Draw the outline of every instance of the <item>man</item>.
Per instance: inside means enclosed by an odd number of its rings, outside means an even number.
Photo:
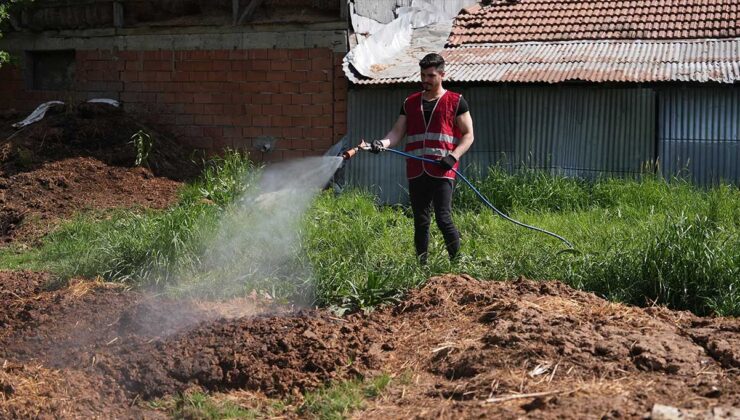
[[[414,220],[414,239],[417,256],[421,264],[426,264],[429,241],[431,210],[430,206],[434,208],[437,225],[442,232],[450,259],[455,260],[460,250],[460,235],[451,218],[451,205],[454,179],[459,160],[468,150],[474,141],[473,126],[467,103],[460,94],[445,90],[442,86],[444,75],[444,59],[438,54],[433,53],[425,56],[420,62],[422,90],[407,97],[396,122],[384,139],[371,142],[371,152],[378,153],[385,148],[395,147],[406,135],[407,139],[405,151],[413,155],[436,160],[438,165],[407,158],[406,166],[410,198]]]

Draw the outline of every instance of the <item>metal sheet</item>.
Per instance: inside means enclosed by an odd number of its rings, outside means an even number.
[[[655,96],[652,89],[636,88],[614,89],[595,87],[505,87],[501,86],[450,88],[463,94],[470,105],[475,131],[475,143],[460,163],[464,171],[483,173],[492,165],[499,164],[510,170],[523,165],[572,176],[591,178],[602,175],[626,176],[639,174],[645,163],[655,158]],[[380,138],[388,132],[398,115],[403,100],[414,87],[381,88],[358,88],[349,91],[349,131],[353,142],[358,142],[360,138]],[[347,177],[350,184],[371,189],[385,203],[407,202],[403,160],[393,155],[379,155],[361,154],[348,164]]]
[[[740,183],[740,90],[734,88],[703,87],[664,88],[659,91],[659,153],[662,173],[668,177],[676,175],[687,176],[697,185],[708,186],[721,182]]]
[[[676,81],[732,83],[740,80],[740,38],[725,39],[665,40],[612,40],[508,43],[449,48],[444,49],[441,53],[447,61],[446,79],[451,82],[540,82],[555,83],[572,80],[596,82],[643,82]],[[414,79],[415,74],[407,77],[366,79],[358,74],[349,64],[345,63],[345,75],[356,84],[389,84],[404,83]]]

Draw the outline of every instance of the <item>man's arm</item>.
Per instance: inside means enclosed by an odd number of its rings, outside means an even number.
[[[456,117],[456,123],[461,133],[461,137],[457,146],[450,154],[454,156],[458,160],[466,153],[471,146],[474,140],[474,135],[472,118],[469,111],[462,114]]]
[[[407,121],[406,115],[399,115],[398,119],[391,129],[382,140],[384,147],[389,148],[395,147],[406,135]]]

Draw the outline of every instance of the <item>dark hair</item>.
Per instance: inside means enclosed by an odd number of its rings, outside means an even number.
[[[445,63],[444,58],[440,55],[436,53],[430,53],[425,56],[420,60],[419,65],[421,69],[426,69],[431,67],[435,67],[439,72],[443,72]]]

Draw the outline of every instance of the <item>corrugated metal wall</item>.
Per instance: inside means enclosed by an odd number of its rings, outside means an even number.
[[[557,86],[537,87],[517,86],[509,87],[466,87],[455,89],[463,94],[470,104],[475,130],[475,143],[460,164],[469,172],[473,166],[482,169],[498,163],[512,169],[522,164],[574,176],[592,177],[600,175],[614,175],[637,174],[645,162],[655,159],[655,95],[652,89],[635,88],[615,89],[596,87]],[[363,137],[371,139],[384,136],[396,120],[403,100],[413,88],[405,87],[387,87],[383,88],[359,88],[349,91],[349,112],[348,121],[349,135],[353,144]],[[383,202],[394,203],[407,201],[403,159],[387,154],[378,155],[361,154],[347,167],[347,179],[350,184],[372,188]]]
[[[661,169],[665,176],[681,175],[690,177],[695,184],[705,186],[715,184],[719,182],[740,183],[740,90],[733,87],[673,87],[659,90],[659,100],[660,124],[659,133],[659,150]]]

